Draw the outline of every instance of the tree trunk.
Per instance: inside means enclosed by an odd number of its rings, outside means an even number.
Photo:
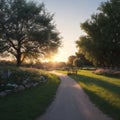
[[[16,63],[17,61],[17,65],[18,67],[21,66],[21,62],[22,64],[21,59],[21,55],[19,53],[16,58],[17,59]]]
[[[18,38],[18,45],[17,49],[16,53],[17,51],[16,60],[18,68],[20,66],[21,66],[22,61],[21,58],[21,42]]]
[[[18,67],[21,66],[22,61],[21,60],[21,46],[20,42],[18,42],[18,46],[16,59],[17,65]]]

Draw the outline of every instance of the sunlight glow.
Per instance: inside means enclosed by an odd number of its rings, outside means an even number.
[[[50,58],[50,61],[55,62],[67,62],[67,60],[66,56],[63,55],[62,52],[59,52],[59,53],[55,55],[51,60]]]

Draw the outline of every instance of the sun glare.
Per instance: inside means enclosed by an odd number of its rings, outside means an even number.
[[[61,54],[58,54],[54,56],[51,60],[53,62],[67,62],[67,58]]]

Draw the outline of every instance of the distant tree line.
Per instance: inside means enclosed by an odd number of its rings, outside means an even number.
[[[23,62],[24,60],[33,58],[36,59],[42,56],[48,56],[53,54],[57,52],[58,47],[62,46],[61,45],[61,38],[58,31],[57,30],[53,20],[54,15],[46,11],[46,9],[43,3],[41,4],[37,4],[32,1],[28,2],[27,0],[0,0],[0,55],[8,56],[8,55],[12,56],[16,60],[17,66],[20,66]]]
[[[83,29],[86,34],[82,36],[80,36],[79,40],[76,41],[77,48],[79,49],[78,52],[78,54],[83,54],[85,57],[87,59],[93,63],[94,65],[101,66],[110,66],[114,67],[115,66],[119,66],[120,68],[120,0],[109,0],[109,1],[101,3],[101,4],[98,8],[98,12],[92,15],[91,14],[91,18],[87,20],[83,23],[81,24],[81,28]]]

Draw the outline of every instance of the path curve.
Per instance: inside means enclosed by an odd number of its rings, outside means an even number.
[[[60,77],[61,81],[61,83],[57,91],[56,97],[54,101],[43,116],[40,117],[36,120],[112,120],[112,119],[102,113],[95,105],[91,103],[88,97],[84,92],[80,86],[80,85],[76,83],[73,79],[66,75],[58,73],[54,73],[56,74]]]

